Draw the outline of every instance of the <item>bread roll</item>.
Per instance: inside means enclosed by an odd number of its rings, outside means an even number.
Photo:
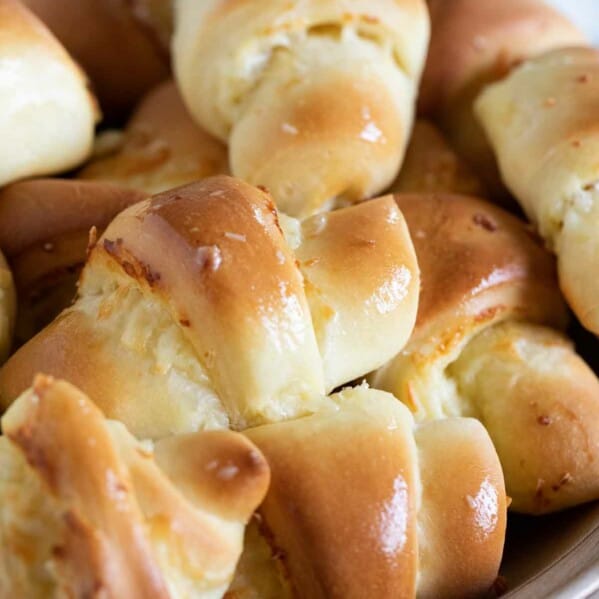
[[[599,383],[593,372],[575,352],[573,346],[564,336],[544,327],[514,322],[506,322],[486,330],[472,340],[449,368],[450,375],[464,397],[475,403],[480,418],[487,428],[497,448],[515,507],[529,513],[552,511],[599,498]]]
[[[64,171],[78,165],[88,156],[91,150],[95,123],[99,116],[95,100],[89,90],[84,74],[46,27],[17,0],[0,0],[0,186],[21,178]]]
[[[485,85],[502,77],[515,65],[524,59],[538,55],[548,50],[584,42],[584,35],[561,14],[541,0],[428,0],[431,17],[431,42],[419,99],[421,113],[433,118],[438,122],[460,154],[470,161],[478,175],[484,178],[496,198],[506,202],[500,183],[494,158],[482,131],[473,114],[473,102]]]
[[[92,161],[77,176],[81,178],[105,181],[141,190],[150,194],[158,193],[209,176],[228,172],[227,148],[196,125],[185,108],[175,84],[171,80],[161,84],[146,95],[128,122],[121,141],[113,151]]]
[[[128,206],[148,197],[143,193],[109,184],[62,179],[38,179],[14,183],[0,190],[0,246],[5,252],[13,271],[19,302],[19,308],[15,335],[17,344],[22,344],[49,323],[72,302],[76,292],[76,283],[85,260],[91,229],[95,228],[94,235],[100,234],[116,214]]]
[[[346,390],[331,397],[329,408],[309,417],[247,430],[246,434],[262,449],[272,469],[272,481],[265,501],[260,509],[260,525],[278,558],[253,563],[255,576],[276,578],[281,571],[296,597],[308,598],[399,597],[480,597],[494,582],[502,554],[506,520],[506,499],[501,468],[490,440],[480,424],[470,419],[450,419],[415,428],[408,410],[390,395],[361,387]],[[253,596],[250,588],[238,586],[233,597]],[[247,544],[244,554],[253,549]]]
[[[202,127],[229,144],[231,170],[235,176],[268,188],[282,211],[296,217],[373,196],[390,185],[398,171],[412,125],[415,96],[428,42],[428,17],[424,0],[311,0],[299,3],[283,0],[227,2],[223,0],[177,0],[174,44],[174,74],[191,113]]]
[[[423,195],[397,195],[397,201],[408,222],[422,271],[422,291],[416,327],[406,348],[370,378],[373,386],[393,392],[408,406],[420,422],[454,416],[470,416],[480,419],[491,435],[504,468],[508,495],[513,498],[512,509],[527,513],[547,513],[599,497],[599,427],[599,381],[558,330],[565,322],[565,309],[555,279],[554,260],[519,220],[483,201],[461,196]]]
[[[417,308],[419,274],[412,243],[401,214],[391,196],[303,221],[279,217],[267,193],[229,177],[216,177],[159,195],[120,213],[93,248],[81,279],[77,302],[15,355],[0,374],[0,397],[5,407],[21,392],[35,372],[42,371],[71,380],[96,401],[107,415],[121,420],[139,437],[160,437],[170,433],[231,426],[235,428],[300,416],[316,410],[323,394],[384,364],[403,347],[412,330]],[[287,228],[286,241],[280,225]]]
[[[137,442],[120,423],[108,421],[87,397],[67,383],[38,375],[32,388],[23,394],[2,419],[4,436],[0,438],[0,502],[3,508],[0,523],[0,596],[7,597],[47,598],[51,596],[153,598],[189,597],[210,598],[223,596],[241,553],[244,525],[265,494],[269,480],[269,470],[263,456],[246,438],[228,431],[201,433],[167,439],[154,445]]]
[[[23,0],[36,15],[43,21],[87,72],[99,97],[103,110],[111,121],[125,118],[142,95],[169,76],[169,44],[172,27],[171,0]]]
[[[476,111],[497,155],[503,178],[547,243],[557,254],[561,287],[570,305],[584,326],[599,335],[599,278],[595,275],[599,270],[599,164],[597,157],[599,150],[599,129],[596,124],[599,107],[599,51],[589,48],[572,48],[555,51],[525,63],[504,80],[485,89],[476,103]]]
[[[483,183],[473,172],[465,161],[460,158],[450,146],[439,129],[431,122],[421,119],[416,121],[407,150],[405,159],[397,179],[393,183],[389,191],[395,193],[429,193],[440,192],[484,196],[485,192]]]
[[[15,325],[16,309],[16,298],[14,282],[12,274],[1,251],[0,252],[0,363],[4,362],[8,356],[12,343],[12,339]]]

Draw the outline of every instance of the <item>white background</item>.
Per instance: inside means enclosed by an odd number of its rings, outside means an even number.
[[[560,9],[579,25],[587,34],[591,38],[595,44],[599,46],[599,0],[545,0],[549,3]]]

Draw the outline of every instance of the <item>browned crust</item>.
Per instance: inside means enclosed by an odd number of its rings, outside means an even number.
[[[195,123],[184,104],[175,83],[170,79],[153,88],[140,102],[127,124],[121,146],[114,152],[94,160],[83,168],[78,174],[79,178],[111,181],[151,192],[157,192],[217,174],[228,173],[228,155],[226,146],[211,136]]]
[[[439,129],[429,121],[421,119],[416,121],[401,170],[390,191],[396,193],[449,193],[482,196],[486,195],[483,183],[451,147]]]
[[[265,454],[272,471],[272,484],[260,512],[290,576],[290,582],[296,595],[303,598],[412,597],[415,592],[417,566],[415,460],[411,429],[404,423],[394,428],[377,416],[372,417],[350,407],[337,414],[321,414],[294,421],[260,427],[245,432]]]
[[[599,381],[589,367],[574,351],[570,341],[559,333],[546,328],[527,324],[508,322],[492,328],[473,340],[451,368],[451,373],[464,394],[476,398],[480,418],[492,437],[503,466],[509,495],[513,498],[512,510],[535,515],[548,513],[597,499],[599,494]]]
[[[416,331],[432,326],[441,318],[455,318],[469,301],[478,296],[500,294],[493,298],[492,305],[480,304],[480,312],[469,315],[474,318],[491,320],[500,312],[508,310],[512,317],[542,321],[560,326],[565,322],[565,308],[557,285],[555,259],[544,249],[541,242],[520,220],[497,207],[477,198],[444,194],[416,195],[398,194],[396,200],[405,217],[413,239],[421,271],[421,292]],[[502,307],[501,298],[502,289],[517,290],[516,301]]]
[[[64,234],[83,231],[86,233],[94,226],[101,230],[121,211],[130,205],[145,199],[147,195],[141,192],[106,183],[59,179],[35,179],[15,183],[0,190],[0,246],[10,260],[15,256],[32,246],[42,245]]]
[[[231,177],[219,176],[160,194],[122,213],[109,227],[91,255],[90,265],[109,259],[144,286],[148,285],[166,301],[175,319],[190,323],[185,331],[224,402],[236,413],[240,395],[252,397],[264,391],[264,382],[258,376],[257,357],[247,350],[250,343],[254,353],[264,351],[278,355],[277,344],[287,348],[288,361],[301,364],[302,373],[315,356],[310,356],[310,334],[306,333],[298,343],[290,346],[287,341],[289,331],[310,327],[308,307],[304,295],[302,278],[280,229],[274,204],[267,193]],[[248,375],[242,383],[238,378],[239,371]],[[270,397],[261,397],[259,402],[270,401]]]
[[[0,246],[6,253],[12,268],[21,308],[18,313],[17,342],[22,343],[47,324],[75,297],[76,289],[74,284],[85,261],[91,232],[100,233],[116,215],[127,207],[148,197],[144,193],[103,183],[56,179],[37,179],[11,184],[0,191]]]
[[[429,115],[437,114],[477,79],[481,84],[496,79],[506,74],[512,66],[522,60],[554,47],[584,43],[585,39],[581,32],[560,13],[540,0],[428,0],[431,19],[431,41],[427,62],[423,76],[420,97],[420,113]]]
[[[1,420],[3,429],[8,438],[22,450],[30,466],[40,476],[52,495],[69,499],[65,513],[66,537],[55,555],[60,570],[72,589],[79,594],[104,592],[111,596],[168,598],[168,593],[148,544],[142,534],[142,516],[132,494],[131,481],[118,456],[104,425],[102,414],[86,397],[69,384],[38,375],[35,380],[32,392]]]
[[[155,455],[157,463],[175,485],[189,500],[226,519],[247,522],[266,494],[270,480],[270,470],[265,458],[257,448],[247,439],[240,435],[234,435],[229,431],[207,431],[200,434],[178,435],[165,438],[156,444]]]
[[[435,421],[421,426],[416,431],[422,487],[422,508],[419,516],[421,537],[425,546],[420,550],[421,566],[421,577],[419,582],[418,597],[424,599],[443,597],[475,598],[485,596],[497,576],[502,557],[507,520],[506,494],[501,466],[491,440],[481,424],[473,419],[453,418]]]
[[[269,468],[259,450],[246,438],[228,430],[172,438],[157,444],[158,460],[131,436],[121,424],[108,422],[89,399],[69,383],[38,374],[31,389],[22,395],[2,419],[6,437],[21,451],[32,471],[42,482],[41,489],[52,501],[54,517],[61,519],[50,558],[58,588],[67,595],[77,597],[171,597],[167,584],[173,574],[197,579],[198,587],[214,588],[225,584],[232,574],[241,549],[242,528],[264,496],[269,483]],[[156,544],[173,558],[163,571],[166,556],[155,554]]]

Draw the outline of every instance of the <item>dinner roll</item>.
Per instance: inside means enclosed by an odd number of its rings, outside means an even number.
[[[152,444],[137,442],[122,424],[106,420],[96,406],[78,390],[66,382],[38,375],[32,387],[19,398],[1,420],[4,436],[0,438],[0,501],[3,509],[0,521],[0,596],[7,597],[45,598],[49,596],[155,598],[194,597],[200,599],[222,597],[232,576],[241,551],[245,524],[265,494],[269,481],[269,469],[260,451],[241,435],[228,431],[197,433]]]
[[[450,416],[470,416],[480,419],[491,435],[504,469],[508,495],[513,498],[512,510],[535,514],[555,511],[599,497],[599,380],[559,330],[566,322],[566,312],[556,281],[554,261],[533,234],[517,218],[475,197],[440,195],[396,195],[413,237],[422,274],[422,291],[416,327],[408,345],[392,360],[369,379],[375,387],[391,391],[407,405],[421,423]]]
[[[271,486],[259,512],[259,525],[276,557],[260,561],[254,554],[253,581],[260,575],[262,585],[256,595],[262,597],[266,577],[282,579],[282,589],[288,584],[297,598],[411,597],[434,598],[480,596],[488,590],[496,578],[502,554],[506,521],[506,497],[500,465],[490,439],[481,424],[471,419],[450,419],[415,427],[408,410],[391,395],[361,386],[332,395],[328,408],[305,418],[249,429],[245,434],[263,450],[272,470]],[[253,587],[236,584],[236,597],[244,597]],[[256,548],[247,544],[239,567],[243,567],[245,555]],[[248,536],[245,542],[256,543],[256,538]]]
[[[504,80],[485,89],[476,103],[476,110],[498,158],[502,176],[545,241],[557,254],[561,288],[573,310],[584,326],[599,335],[599,276],[599,236],[599,130],[597,123],[599,104],[599,50],[581,47],[557,50],[525,63]]]
[[[306,415],[319,408],[322,395],[384,364],[404,346],[415,322],[419,288],[419,270],[405,222],[391,195],[301,222],[278,214],[268,193],[237,180],[223,175],[161,194],[121,212],[92,249],[80,281],[77,302],[15,354],[0,373],[0,401],[5,407],[23,391],[34,373],[41,371],[70,380],[95,400],[109,417],[120,419],[139,437],[156,437],[203,428],[243,427]]]
[[[0,0],[0,186],[21,178],[64,171],[79,165],[91,152],[95,122],[100,118],[95,100],[90,91],[84,74],[46,27],[17,0]]]
[[[269,1],[179,0],[175,1],[174,71],[184,99],[197,123],[229,145],[231,173],[253,184],[267,186],[282,211],[296,217],[371,197],[388,187],[397,174],[412,126],[415,97],[427,47],[429,23],[424,0],[310,0],[305,2]]]

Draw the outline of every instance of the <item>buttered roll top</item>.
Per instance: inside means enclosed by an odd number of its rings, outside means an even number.
[[[1,394],[5,406],[21,391],[32,372],[43,371],[72,379],[112,417],[118,417],[139,434],[155,437],[175,431],[232,425],[238,429],[252,424],[284,419],[312,412],[321,395],[383,364],[401,349],[410,335],[416,315],[419,286],[419,273],[413,248],[403,217],[391,196],[300,222],[277,214],[267,193],[229,177],[217,177],[158,195],[119,214],[93,248],[81,279],[77,302],[14,356],[0,375]]]
[[[419,195],[396,195],[397,202],[406,216],[422,271],[422,288],[416,325],[408,346],[392,361],[374,375],[374,384],[398,394],[420,418],[463,414],[464,408],[456,398],[460,394],[454,389],[447,390],[442,374],[474,336],[485,328],[507,319],[523,320],[562,327],[566,321],[565,306],[556,283],[555,261],[529,230],[516,218],[499,208],[473,197],[441,194]],[[415,381],[407,382],[414,377],[425,386],[422,390]]]
[[[506,518],[506,497],[501,469],[489,437],[477,421],[457,418],[416,426],[407,409],[391,395],[360,386],[333,395],[329,404],[316,414],[288,422],[269,424],[245,432],[265,455],[272,469],[271,487],[259,511],[261,526],[276,557],[253,562],[254,575],[277,577],[277,570],[298,598],[431,597],[476,596],[487,590],[495,579],[502,553]],[[251,537],[244,551],[253,550]],[[249,588],[240,586],[240,597]],[[463,556],[455,560],[456,550]]]
[[[392,392],[410,408],[419,421],[460,415],[477,417],[485,425],[495,445],[505,473],[507,492],[513,500],[512,509],[527,513],[545,513],[599,498],[599,430],[596,425],[599,414],[599,380],[559,329],[566,323],[566,310],[556,279],[555,261],[525,224],[507,212],[475,198],[445,195],[396,196],[411,230],[422,272],[422,291],[417,324],[408,345],[389,363],[371,376],[373,385]]]
[[[0,531],[3,558],[0,562],[0,595],[35,599],[53,596],[173,599],[186,596],[205,599],[223,596],[241,552],[245,524],[269,487],[269,468],[259,450],[240,434],[229,431],[215,431],[172,437],[155,444],[138,442],[121,423],[105,420],[98,408],[81,392],[68,383],[39,375],[31,388],[19,398],[1,420],[4,434],[0,439],[0,496],[3,508]]]
[[[428,42],[428,14],[422,0],[359,0],[291,2],[276,0],[258,3],[246,0],[240,2],[179,0],[176,4],[176,25],[173,49],[175,74],[185,101],[200,125],[229,144],[232,173],[254,184],[267,186],[281,210],[293,216],[304,216],[333,205],[360,200],[382,191],[396,176],[412,124],[415,96]]]

